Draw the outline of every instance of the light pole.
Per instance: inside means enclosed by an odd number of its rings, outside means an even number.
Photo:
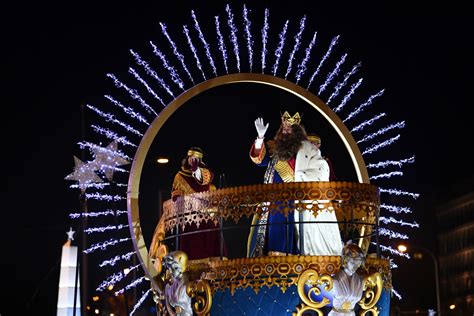
[[[415,245],[417,246],[412,246],[413,248],[422,250],[426,252],[430,256],[433,261],[434,265],[435,277],[436,301],[437,301],[437,316],[441,316],[440,296],[439,285],[439,280],[438,263],[436,257],[432,251],[422,246]],[[407,252],[409,247],[403,244],[398,245],[398,250],[403,253]]]

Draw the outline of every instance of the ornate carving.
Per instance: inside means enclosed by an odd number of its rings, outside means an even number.
[[[375,305],[379,299],[381,295],[383,286],[381,273],[375,272],[365,278],[364,290],[364,294],[362,298],[359,302],[359,304],[364,311],[359,314],[362,316],[369,314],[367,313],[372,313],[372,315],[378,315],[379,311]]]
[[[331,302],[325,297],[323,297],[322,301],[318,302],[315,301],[312,296],[321,294],[321,289],[317,286],[324,286],[324,290],[329,291],[333,288],[333,282],[332,278],[328,275],[321,275],[315,270],[310,268],[305,270],[300,276],[297,282],[298,294],[303,303],[303,305],[299,308],[297,308],[297,315],[301,315],[305,311],[310,310],[318,312],[321,315],[319,308],[324,307]],[[305,290],[305,285],[310,286],[309,290]]]
[[[193,309],[197,315],[208,315],[210,311],[212,304],[212,293],[209,284],[206,280],[200,280],[196,282],[191,282],[187,287],[186,291],[188,295],[192,298],[194,298],[195,302],[193,305]]]

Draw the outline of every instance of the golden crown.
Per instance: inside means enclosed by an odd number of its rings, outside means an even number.
[[[203,157],[203,153],[197,150],[189,149],[187,153],[188,156],[192,156],[198,158],[198,159],[202,159]]]
[[[308,135],[308,140],[312,142],[320,144],[321,143],[321,139],[318,135],[312,134],[310,135]]]
[[[286,122],[290,124],[291,125],[300,124],[301,120],[301,116],[300,116],[299,112],[297,112],[292,116],[287,112],[289,111],[285,111],[281,118],[282,118],[282,122]]]

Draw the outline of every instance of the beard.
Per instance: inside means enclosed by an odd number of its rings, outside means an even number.
[[[273,155],[279,160],[286,161],[294,157],[295,157],[301,145],[301,141],[305,140],[306,137],[303,131],[295,125],[292,128],[292,132],[289,134],[284,134],[279,130],[275,138]]]

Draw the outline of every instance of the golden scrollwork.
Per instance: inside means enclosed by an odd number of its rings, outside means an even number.
[[[312,296],[321,294],[321,289],[318,287],[322,285],[325,291],[330,291],[333,286],[333,282],[332,278],[328,275],[322,275],[314,269],[310,268],[304,271],[298,278],[297,283],[298,294],[303,303],[297,310],[296,315],[303,315],[303,312],[310,310],[315,311],[320,315],[322,315],[321,308],[329,304],[331,302],[324,296],[320,302],[315,301]],[[305,290],[305,285],[310,286],[309,290]]]
[[[363,311],[359,314],[362,316],[372,313],[372,315],[378,315],[379,311],[375,305],[379,299],[381,295],[383,286],[381,273],[380,275],[379,271],[369,275],[365,278],[364,293],[362,299],[358,302]]]
[[[189,283],[186,289],[186,293],[195,300],[193,307],[194,312],[198,315],[209,315],[210,310],[212,305],[212,292],[208,282],[203,279],[197,281]]]

